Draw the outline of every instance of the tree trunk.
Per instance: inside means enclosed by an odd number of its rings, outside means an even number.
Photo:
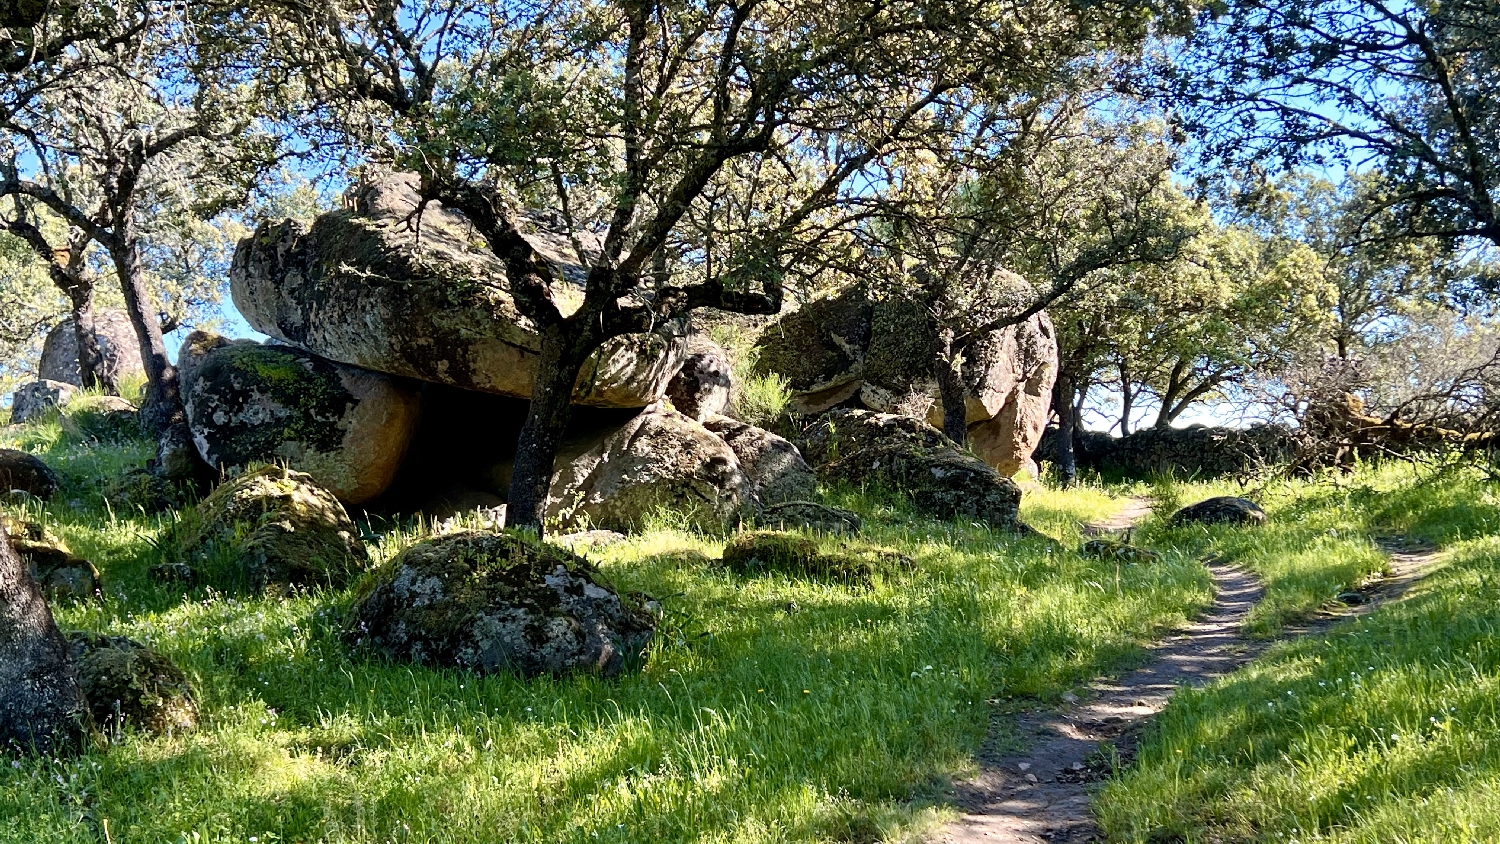
[[[1059,422],[1056,459],[1061,487],[1066,488],[1071,487],[1076,480],[1077,470],[1074,446],[1077,418],[1077,412],[1074,400],[1075,388],[1071,375],[1059,373],[1054,390],[1054,408],[1058,416]]]
[[[108,395],[118,395],[118,384],[104,373],[103,358],[96,334],[93,304],[94,294],[92,284],[75,277],[66,292],[71,301],[81,385],[86,389],[102,388]]]
[[[965,391],[961,373],[961,360],[953,354],[951,329],[940,333],[938,354],[934,366],[934,373],[939,389],[943,420],[943,433],[960,445],[965,445],[967,436],[967,411]]]
[[[148,381],[147,395],[141,414],[143,427],[158,440],[157,472],[168,479],[185,480],[199,474],[203,466],[192,441],[181,396],[177,370],[169,361],[159,321],[150,310],[151,299],[146,285],[138,244],[132,232],[117,230],[117,239],[109,249],[120,283],[127,310],[136,332]]]
[[[4,530],[0,526],[0,752],[16,747],[52,756],[79,749],[86,734],[87,709],[66,644],[37,585]]]
[[[1128,374],[1121,371],[1122,409],[1119,426],[1122,437],[1127,436],[1131,433],[1130,428],[1130,419],[1133,409],[1135,393],[1131,388],[1131,384]]]
[[[539,539],[543,534],[543,525],[558,448],[570,418],[573,390],[583,363],[592,349],[585,350],[586,342],[572,333],[570,321],[543,328],[536,374],[527,416],[520,435],[508,495],[505,526],[535,533]]]

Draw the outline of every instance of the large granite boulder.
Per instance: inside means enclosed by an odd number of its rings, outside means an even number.
[[[96,725],[111,733],[126,725],[155,734],[193,729],[197,724],[198,712],[193,690],[185,673],[164,656],[144,645],[125,637],[100,635],[77,631],[67,634],[69,649],[83,694]]]
[[[214,468],[242,467],[255,462],[278,462],[305,473],[345,503],[361,504],[384,492],[396,474],[417,425],[420,404],[418,390],[402,380],[328,361],[294,347],[251,344],[218,344],[204,352],[213,340],[190,336],[182,355],[191,361],[182,390],[194,443],[202,459]]]
[[[13,449],[0,448],[0,497],[12,491],[17,490],[42,500],[49,499],[56,491],[61,483],[57,474],[40,459],[26,452]]]
[[[624,531],[637,530],[652,513],[665,509],[695,528],[712,530],[734,525],[756,510],[754,487],[731,447],[707,428],[681,413],[657,406],[642,412],[588,451],[558,466],[549,497],[548,516],[566,526],[585,522],[594,527]]]
[[[676,410],[700,422],[725,411],[729,406],[733,384],[732,368],[727,353],[716,344],[698,335],[689,338],[686,355],[681,368],[668,384],[666,394]]]
[[[613,676],[642,652],[654,633],[654,622],[641,600],[617,593],[601,581],[595,568],[586,560],[566,550],[515,534],[467,531],[436,537],[406,549],[382,569],[356,599],[345,634],[352,644],[368,646],[392,658],[430,666],[459,668],[485,674],[507,671],[526,677],[584,672]]]
[[[145,372],[140,350],[140,344],[128,314],[124,310],[102,309],[94,313],[94,333],[101,355],[100,377],[116,384],[121,378],[131,376],[144,376]],[[46,337],[39,363],[39,378],[82,387],[78,356],[77,334],[73,319],[69,317],[50,330]]]
[[[87,708],[69,652],[67,642],[56,626],[42,593],[14,548],[6,531],[0,526],[0,752],[39,752],[46,755],[58,755],[80,748],[87,732]]]
[[[521,314],[508,287],[505,268],[461,214],[429,202],[418,217],[417,176],[401,173],[376,180],[359,191],[354,208],[325,213],[308,228],[294,221],[263,225],[237,248],[230,273],[233,302],[253,328],[338,362],[369,370],[523,398],[531,396],[540,339],[533,323]],[[576,403],[606,407],[642,407],[660,398],[682,362],[684,340],[665,325],[661,334],[629,335],[611,340],[586,363],[574,389]],[[569,238],[537,226],[527,240],[550,265],[558,282],[557,302],[566,310],[581,303],[585,272]]]
[[[40,380],[25,384],[18,388],[13,395],[11,413],[11,423],[20,424],[39,418],[51,410],[66,405],[80,394],[79,388],[68,383],[51,380]]]
[[[343,586],[365,567],[369,559],[358,530],[341,504],[330,492],[316,484],[309,475],[276,466],[263,466],[225,481],[173,527],[169,548],[175,547],[179,558],[167,563],[183,563],[193,572],[183,579],[217,582],[226,587],[260,589],[272,586]]]
[[[1024,531],[1018,515],[1021,492],[1016,484],[982,461],[959,450],[952,441],[930,425],[908,417],[845,409],[824,414],[806,431],[800,444],[802,452],[824,479],[888,487],[906,494],[918,509],[938,518],[975,521],[1007,530]]]
[[[13,546],[48,600],[81,599],[94,597],[100,589],[100,572],[91,562],[72,553],[66,543],[37,522],[0,515],[0,524],[11,538]]]
[[[755,499],[762,507],[791,501],[808,500],[816,494],[817,478],[793,443],[766,430],[727,417],[715,415],[703,421],[703,426],[724,441],[734,453],[743,471],[751,481]]]
[[[914,394],[928,397],[927,422],[940,427],[943,415],[932,371],[937,330],[923,308],[903,300],[871,301],[861,289],[851,287],[834,297],[811,301],[768,326],[757,341],[757,369],[787,376],[798,412],[816,413],[840,404],[856,405],[879,412],[893,412]],[[961,375],[964,382],[969,445],[981,459],[1008,477],[1027,465],[1045,429],[1058,364],[1056,336],[1049,317],[1043,312],[1018,325],[992,331],[976,340],[967,350]],[[1026,283],[1015,276],[1017,286]]]

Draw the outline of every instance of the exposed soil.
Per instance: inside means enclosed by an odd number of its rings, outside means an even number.
[[[1196,686],[1243,666],[1272,643],[1244,638],[1240,631],[1246,616],[1264,592],[1253,574],[1233,566],[1208,564],[1216,589],[1215,603],[1202,618],[1157,644],[1147,665],[1118,679],[1097,682],[1063,708],[997,715],[996,720],[1010,721],[1025,750],[1016,753],[997,750],[990,741],[980,755],[980,775],[955,787],[954,800],[966,814],[934,837],[933,844],[1025,844],[1102,841],[1091,812],[1092,783],[1107,778],[1116,766],[1129,764],[1142,726],[1164,707],[1175,689],[1184,684]],[[1287,630],[1288,637],[1316,632],[1337,621],[1366,613],[1399,596],[1424,575],[1438,555],[1434,550],[1395,538],[1376,539],[1391,558],[1388,575],[1355,592],[1348,593],[1305,625]],[[1085,527],[1088,533],[1098,534],[1126,530],[1150,510],[1149,502],[1135,498],[1109,520]]]

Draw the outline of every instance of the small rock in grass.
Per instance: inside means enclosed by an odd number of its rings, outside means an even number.
[[[591,563],[569,551],[513,533],[465,531],[439,536],[410,547],[393,559],[362,589],[349,618],[345,635],[350,644],[365,645],[394,659],[438,667],[452,667],[488,674],[509,671],[525,677],[583,672],[613,676],[640,655],[654,634],[655,623],[647,598],[619,594],[602,582]]]
[[[831,552],[822,552],[815,541],[797,534],[779,531],[751,531],[738,534],[726,546],[720,562],[722,566],[738,574],[751,575],[774,572],[791,576],[833,580],[868,585],[877,567],[912,568],[914,564],[912,560],[898,553],[880,549],[861,548],[844,545]]]
[[[40,459],[26,452],[12,449],[0,449],[0,492],[20,491],[42,500],[47,500],[54,494],[60,485],[60,480],[57,474]]]
[[[96,724],[108,732],[118,728],[118,721],[153,734],[196,727],[198,712],[192,689],[185,674],[167,658],[146,646],[127,638],[78,632],[67,634],[70,654],[78,673],[79,682]]]
[[[0,515],[0,524],[11,537],[15,549],[33,577],[49,600],[81,599],[95,596],[99,592],[100,578],[98,570],[91,562],[73,554],[65,543],[39,523]]]
[[[1255,526],[1264,524],[1267,518],[1265,512],[1253,502],[1245,498],[1230,496],[1222,496],[1208,499],[1178,510],[1170,519],[1171,525],[1182,525],[1191,523],[1204,524],[1225,524]]]
[[[80,394],[78,387],[67,383],[45,379],[23,385],[14,393],[12,401],[11,424],[20,424],[40,418],[49,411],[66,405]]]
[[[1147,564],[1159,562],[1162,558],[1160,554],[1152,550],[1132,545],[1122,539],[1101,537],[1084,542],[1078,552],[1081,556],[1127,564]]]
[[[859,534],[862,524],[860,517],[852,511],[808,501],[791,501],[766,507],[757,519],[759,525],[766,528],[785,530],[805,529],[815,533],[835,535],[855,536]]]

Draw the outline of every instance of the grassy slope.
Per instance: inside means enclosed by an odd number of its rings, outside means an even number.
[[[1177,696],[1142,749],[1137,764],[1108,786],[1098,807],[1105,826],[1121,841],[1210,841],[1471,842],[1500,840],[1500,650],[1500,503],[1491,487],[1462,472],[1422,480],[1401,469],[1364,473],[1339,489],[1305,489],[1284,510],[1312,528],[1326,525],[1325,537],[1305,553],[1329,553],[1327,543],[1343,541],[1327,533],[1348,526],[1422,538],[1446,549],[1445,565],[1404,601],[1318,636],[1279,645],[1252,666],[1206,689]],[[1252,563],[1277,572],[1291,564],[1267,559],[1279,549],[1247,543],[1238,548]]]
[[[922,520],[879,497],[835,490],[828,498],[865,514],[866,538],[911,555],[915,569],[886,571],[871,590],[769,577],[743,580],[710,568],[722,540],[662,528],[600,554],[603,571],[617,584],[661,596],[670,616],[642,671],[611,682],[585,677],[530,682],[377,663],[350,657],[336,636],[349,593],[316,593],[284,600],[157,587],[145,577],[161,519],[111,511],[100,494],[101,480],[148,456],[146,448],[103,449],[67,442],[50,423],[0,436],[41,454],[65,473],[67,487],[44,517],[103,570],[109,595],[102,603],[57,606],[60,624],[133,636],[156,645],[190,672],[199,688],[205,725],[195,734],[155,739],[128,735],[113,747],[67,762],[27,761],[0,768],[0,842],[99,842],[163,841],[356,842],[411,841],[900,841],[942,816],[935,795],[947,778],[964,771],[990,720],[989,699],[1032,695],[1046,700],[1139,658],[1138,642],[1192,612],[1208,598],[1208,578],[1190,555],[1170,552],[1160,565],[1121,569],[977,528]],[[1105,515],[1118,504],[1098,488],[1031,495],[1026,514],[1040,527],[1076,545],[1076,521]],[[417,536],[411,532],[387,536],[376,555],[386,559]]]

